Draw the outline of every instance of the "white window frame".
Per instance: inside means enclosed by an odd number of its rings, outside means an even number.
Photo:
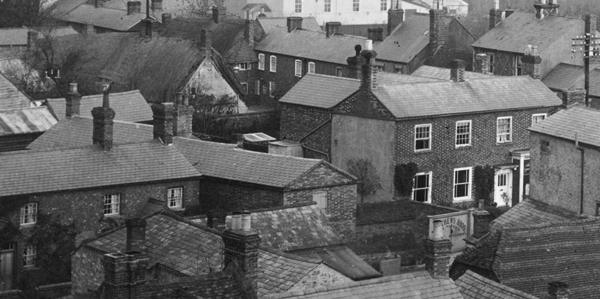
[[[457,121],[455,125],[455,146],[456,148],[463,147],[471,146],[472,140],[472,121],[470,120],[460,120],[462,121]],[[459,133],[458,131],[459,125],[463,125],[468,123],[469,131],[467,135],[468,137],[468,143],[463,143],[459,144]],[[464,136],[466,134],[464,133],[460,133],[460,136]]]
[[[300,60],[295,60],[295,76],[298,77],[302,77],[302,61]]]
[[[322,211],[326,213],[328,205],[328,195],[329,197],[328,191],[322,190],[317,190],[319,191],[314,191],[312,194],[313,200]],[[324,198],[324,201],[320,201],[316,200],[318,198]]]
[[[432,173],[431,171],[429,172],[423,172],[417,173],[415,174],[415,178],[413,180],[413,185],[412,192],[411,196],[412,200],[416,201],[415,197],[415,191],[422,190],[427,190],[427,200],[423,202],[427,203],[431,203],[431,199],[432,181]],[[416,184],[417,180],[417,176],[427,176],[428,182],[428,186],[426,187],[416,188],[415,184]]]
[[[453,201],[466,201],[471,200],[472,183],[473,169],[472,167],[464,167],[460,168],[455,168],[454,170],[453,181]],[[466,169],[468,172],[468,179],[467,183],[463,182],[458,183],[457,180],[458,178],[457,173],[461,171],[465,171]],[[457,197],[457,186],[459,185],[467,185],[467,194],[464,196]]]
[[[513,128],[512,116],[507,116],[509,117],[499,117],[497,118],[496,129],[496,142],[499,143],[507,143],[512,142],[512,126]],[[508,132],[502,131],[504,132],[500,132],[500,121],[502,120],[509,120],[508,124],[509,128],[508,127]]]
[[[309,74],[315,74],[316,69],[316,65],[315,62],[308,62],[308,70],[307,70]]]
[[[523,75],[523,69],[522,56],[515,56],[514,60],[515,76],[518,76]]]
[[[236,63],[236,65],[240,71],[249,70],[251,69],[251,64],[246,62],[244,63]]]
[[[534,125],[547,118],[547,113],[541,113],[537,114],[533,114],[532,116],[532,120],[531,124]],[[536,121],[537,118],[540,118],[541,116],[541,120]]]
[[[324,0],[324,12],[327,13],[331,12],[331,0]]]
[[[302,0],[295,0],[295,5],[294,9],[295,13],[302,13]]]
[[[103,210],[104,216],[110,216],[119,215],[120,213],[120,206],[121,200],[120,202],[121,194],[119,193],[116,193],[112,194],[108,194],[104,195],[103,200]]]
[[[37,203],[27,203],[21,207],[20,214],[20,224],[21,226],[28,225],[32,225],[36,223],[37,222],[37,218],[38,208]]]
[[[276,88],[276,83],[273,81],[269,81],[269,95],[271,98],[274,97],[273,94]]]
[[[492,53],[485,53],[487,54],[489,58],[488,59],[488,71],[490,74],[494,74],[494,54]]]
[[[381,0],[381,4],[380,5],[381,11],[385,11],[389,10],[387,8],[387,4],[388,0]]]
[[[258,70],[264,70],[265,66],[265,54],[261,54],[263,53],[259,54],[258,55]]]
[[[270,69],[269,67],[270,72],[276,72],[277,64],[277,57],[275,55],[271,55],[270,58]]]
[[[36,250],[35,246],[28,244],[23,248],[23,255],[22,253],[23,262],[23,266],[28,268],[31,267],[35,267]]]
[[[260,95],[260,80],[256,80],[255,89],[255,95]]]
[[[353,0],[352,5],[352,11],[355,12],[359,12],[360,10],[360,0]]]
[[[341,77],[343,76],[343,72],[341,67],[336,67],[336,75],[337,77]]]
[[[415,125],[414,132],[414,151],[417,152],[431,150],[432,146],[431,141],[432,143],[432,125],[430,124],[418,124],[420,125]],[[428,147],[426,148],[418,149],[417,146],[417,142],[421,140],[428,140]],[[426,137],[419,137],[418,132],[419,134],[418,130],[422,128],[427,128],[428,136]]]
[[[172,188],[168,188],[167,193],[167,206],[172,209],[179,209],[183,208],[183,187],[176,187]]]

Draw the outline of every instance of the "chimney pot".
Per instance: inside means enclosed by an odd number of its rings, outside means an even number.
[[[242,230],[245,231],[250,231],[251,229],[251,216],[250,212],[246,211],[244,211],[242,215]]]
[[[368,51],[372,51],[373,49],[373,41],[369,39],[368,38],[365,42],[365,50]]]
[[[233,230],[237,230],[242,228],[242,216],[240,212],[238,211],[236,211],[232,213],[232,217],[231,228]]]

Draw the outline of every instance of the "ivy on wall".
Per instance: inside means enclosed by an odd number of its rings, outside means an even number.
[[[346,163],[348,172],[358,178],[360,182],[358,185],[358,192],[361,196],[361,203],[363,197],[367,195],[374,194],[380,189],[382,189],[379,176],[377,170],[369,159],[350,159],[346,161]]]
[[[413,186],[413,182],[415,175],[418,171],[418,167],[416,163],[411,162],[406,164],[399,164],[395,166],[394,183],[397,192],[399,196],[404,196],[402,197],[410,196],[412,192]]]
[[[485,201],[486,206],[490,206],[494,201],[492,197],[494,190],[494,183],[495,171],[493,167],[489,165],[483,166],[476,166],[474,169],[474,184],[476,199],[478,201],[482,199]]]

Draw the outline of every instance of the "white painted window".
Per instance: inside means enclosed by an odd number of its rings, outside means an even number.
[[[458,168],[454,169],[454,186],[453,195],[454,201],[469,200],[471,199],[471,177],[472,167],[466,167],[464,168]]]
[[[21,225],[34,224],[37,222],[37,214],[38,210],[37,207],[37,203],[28,203],[21,207],[20,216],[20,223]]]
[[[236,66],[240,70],[250,70],[251,68],[251,64],[249,63],[237,63]]]
[[[425,202],[430,203],[431,201],[431,184],[432,172],[424,172],[422,173],[418,173],[415,175],[412,193],[413,200],[421,202]]]
[[[302,13],[302,0],[295,0],[295,13]]]
[[[515,71],[515,75],[519,76],[523,74],[523,69],[522,56],[517,56],[513,59],[515,59],[514,65]]]
[[[315,72],[316,66],[314,62],[309,62],[308,65],[308,73],[311,74],[315,74]]]
[[[324,0],[324,12],[331,12],[331,0]]]
[[[269,81],[269,96],[272,97],[274,96],[274,93],[276,89],[276,83],[272,81]]]
[[[255,95],[260,95],[260,80],[256,80],[255,89]]]
[[[260,70],[264,70],[265,66],[265,55],[263,54],[258,54],[258,69]]]
[[[494,62],[495,64],[494,55],[491,53],[487,53],[488,57],[489,57],[488,70],[489,73],[492,74],[494,73]]]
[[[32,245],[26,245],[23,250],[22,259],[23,257],[23,266],[28,267],[33,267],[35,266],[36,248]]]
[[[326,191],[316,191],[314,192],[313,193],[313,202],[315,202],[319,208],[323,210],[325,212],[327,208],[327,202],[328,192]]]
[[[512,140],[512,117],[499,117],[497,120],[497,143],[502,143],[511,142]]]
[[[425,124],[423,125],[416,125],[415,128],[415,145],[414,147],[415,151],[430,150],[431,148],[431,124]]]
[[[543,113],[539,114],[533,114],[532,117],[532,125],[534,125],[540,122],[546,118],[547,116],[547,114],[546,113]]]
[[[273,55],[271,55],[270,58],[270,72],[276,72],[277,64],[277,57]]]
[[[389,0],[381,0],[381,5],[380,3],[381,11],[387,11],[387,1]]]
[[[183,191],[183,187],[177,187],[175,188],[169,188],[167,192],[167,197],[168,207],[171,208],[182,208]]]
[[[120,212],[120,194],[109,194],[104,196],[104,215],[118,215]]]
[[[353,0],[353,10],[354,12],[358,12],[360,8],[360,3],[359,1],[361,0]]]
[[[295,76],[297,77],[301,77],[302,75],[302,61],[300,60],[295,60]]]
[[[464,120],[462,121],[457,121],[456,124],[455,147],[471,146],[471,120]]]

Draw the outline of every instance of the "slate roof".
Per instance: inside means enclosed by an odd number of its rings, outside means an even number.
[[[118,31],[127,31],[131,29],[147,16],[145,13],[133,13],[128,15],[126,9],[113,9],[100,7],[96,8],[94,5],[82,4],[56,18],[62,21],[83,24],[92,24],[97,27],[107,28]]]
[[[585,76],[584,67],[582,66],[561,63],[553,69],[543,78],[542,82],[552,89],[555,90],[565,91],[572,88],[584,88]],[[600,69],[595,68],[590,71],[590,96],[600,97]]]
[[[93,128],[93,118],[74,116],[69,119],[65,119],[59,122],[26,147],[31,150],[44,150],[56,148],[75,148],[88,146],[92,144]],[[113,144],[124,144],[146,142],[153,139],[153,126],[149,125],[126,122],[118,121],[113,121]]]
[[[341,65],[347,65],[347,58],[355,55],[354,47],[358,44],[364,45],[366,38],[362,37],[342,35],[335,35],[327,38],[325,33],[307,30],[299,29],[294,30],[288,33],[286,28],[272,28],[255,47],[255,51],[285,55],[295,57],[300,57],[317,61],[321,61],[333,63]]]
[[[540,122],[529,128],[530,131],[544,134],[573,141],[574,143],[576,134],[579,142],[596,147],[600,147],[600,111],[580,105],[576,105],[567,109],[563,109],[552,115],[542,122]]]
[[[0,166],[11,171],[0,171],[0,197],[6,196],[81,189],[115,185],[142,183],[165,180],[192,178],[197,178],[201,174],[172,146],[164,146],[155,140],[144,143],[115,145],[112,150],[104,152],[96,144],[84,147],[49,151],[21,151],[0,153]]]
[[[223,243],[221,237],[211,231],[193,223],[166,213],[158,213],[146,218],[145,244],[150,261],[150,267],[157,263],[170,267],[177,271],[190,276],[209,272],[209,268],[215,271],[221,270],[223,259]],[[119,252],[124,252],[126,248],[126,228],[121,228],[87,243],[84,245],[106,253]]]
[[[361,280],[373,278],[382,276],[380,274],[349,248],[345,245],[332,245],[327,247],[313,248],[293,251],[292,253],[299,256],[316,259],[322,259],[324,263],[337,271],[354,280]]]
[[[452,267],[459,263],[465,264],[471,266],[485,270],[492,271],[496,251],[501,233],[501,229],[492,233],[486,235],[479,240],[479,245],[475,247],[466,247],[462,254],[456,256]]]
[[[46,107],[37,107],[35,108],[28,108],[8,110],[0,110],[0,136],[19,134],[41,133],[49,129],[58,122],[55,119]]]
[[[580,219],[578,214],[560,207],[550,205],[544,202],[530,198],[529,198],[516,205],[491,222],[490,227],[490,231],[494,231],[498,229],[512,227],[523,227],[546,222],[562,222]]]
[[[261,246],[285,252],[295,250],[342,244],[343,242],[334,231],[330,223],[320,209],[315,204],[310,206],[294,207],[284,207],[262,211],[260,210],[251,211],[251,227],[260,235],[261,241]],[[227,216],[227,223],[230,228],[231,216]]]
[[[414,14],[398,25],[389,36],[384,39],[381,43],[375,44],[374,49],[377,53],[377,59],[381,60],[404,63],[408,63],[429,44],[429,33],[430,19],[429,15],[423,14]],[[443,19],[449,24],[450,18]]]
[[[269,18],[258,18],[257,21],[266,33],[273,29],[278,27],[282,27],[287,29],[287,17],[271,17]],[[302,29],[306,30],[315,31],[323,31],[319,25],[314,17],[304,17],[302,23]]]
[[[450,81],[450,75],[451,69],[447,68],[436,67],[423,65],[416,70],[410,75],[420,77],[426,78],[437,79],[444,81]],[[465,71],[464,74],[464,80],[486,79],[495,78],[491,75],[483,74],[475,72]]]
[[[464,299],[478,299],[482,298],[491,299],[538,299],[538,297],[513,289],[509,287],[483,277],[471,271],[468,271],[460,277],[455,283],[458,287]]]
[[[322,287],[312,288],[268,296],[265,298],[319,298],[328,299],[355,298],[366,299],[370,298],[387,299],[407,298],[422,299],[463,299],[458,289],[451,279],[433,279],[429,274],[421,273],[408,273],[397,275],[384,277],[376,279]]]
[[[230,63],[237,62],[253,62],[257,61],[256,55],[253,51],[252,45],[244,36],[245,28],[248,26],[245,19],[227,18],[219,21],[219,23],[214,23],[212,17],[194,18],[183,18],[179,17],[170,21],[160,33],[161,36],[168,37],[173,37],[200,42],[200,31],[203,29],[212,30],[212,47],[220,53],[226,61]],[[253,20],[249,22],[257,22]]]
[[[189,161],[193,165],[206,176],[275,187],[284,188],[293,182],[303,174],[324,162],[316,159],[309,159],[255,152],[236,148],[236,145],[218,143],[192,139],[178,137],[174,139],[174,145]]]
[[[38,32],[38,38],[43,38],[42,33],[48,33],[51,29],[51,36],[55,37],[58,36],[62,36],[72,34],[78,34],[72,27],[65,27],[45,28],[0,28],[0,46],[27,46],[28,42],[28,31],[34,31]]]
[[[381,86],[373,91],[381,103],[386,106],[396,118],[405,118],[431,116],[474,113],[542,107],[551,107],[561,105],[562,101],[540,81],[527,76],[519,76],[517,77],[496,77],[492,79],[465,81],[461,83],[449,82],[441,82],[409,84],[390,86]]]
[[[14,85],[3,75],[0,72],[0,110],[9,109],[15,109],[26,108],[30,107],[30,99]]]
[[[516,53],[524,53],[526,45],[537,45],[540,52],[543,51],[558,39],[575,27],[581,28],[581,34],[583,34],[584,22],[581,18],[574,18],[554,16],[547,16],[540,20],[536,18],[535,14],[523,12],[515,12],[472,44],[472,47],[491,49]],[[570,41],[572,36],[564,37]]]
[[[139,90],[132,91],[113,93],[110,94],[110,105],[115,112],[115,120],[134,122],[153,121],[153,114],[151,109]],[[80,115],[87,117],[91,117],[91,110],[95,107],[102,107],[103,94],[83,96],[80,103]],[[47,105],[57,119],[62,120],[66,118],[65,114],[66,108],[66,100],[63,98],[57,98],[53,99],[47,99]]]
[[[322,260],[304,258],[290,254],[286,254],[282,252],[277,252],[270,249],[260,248],[258,258],[258,277],[257,284],[258,288],[257,293],[259,297],[269,294],[285,292],[306,277],[306,275],[322,264]]]
[[[316,74],[307,74],[289,90],[280,100],[281,103],[295,104],[328,109],[331,108],[353,93],[357,91],[360,86],[360,80],[356,79],[341,77]],[[396,85],[409,83],[432,82],[437,82],[438,80],[399,74],[380,72],[377,78],[379,85]]]

